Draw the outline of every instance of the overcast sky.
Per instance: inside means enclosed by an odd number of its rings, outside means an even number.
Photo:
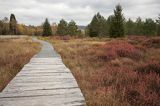
[[[103,16],[107,18],[109,15],[113,14],[113,8],[114,10],[116,4],[120,3],[122,5],[123,9],[124,16],[127,18],[129,17],[134,20],[139,16],[143,18],[152,18],[156,19],[160,13],[160,0],[0,0],[0,20],[4,17],[9,17],[11,13],[14,13],[19,23],[23,23],[29,25],[40,25],[44,20],[47,17],[51,23],[54,22],[59,22],[59,20],[63,18],[64,19],[68,21],[72,19],[76,21],[78,25],[86,25],[90,22],[92,18],[95,13],[100,12]]]

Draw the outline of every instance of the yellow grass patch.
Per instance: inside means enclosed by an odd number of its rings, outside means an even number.
[[[0,91],[2,91],[2,90],[9,82],[20,70],[28,61],[29,63],[30,58],[40,50],[40,44],[32,41],[31,38],[26,37],[24,38],[0,38]]]

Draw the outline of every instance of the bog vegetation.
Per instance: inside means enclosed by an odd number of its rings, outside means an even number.
[[[0,93],[3,89],[9,82],[20,70],[30,59],[33,55],[39,51],[40,47],[38,43],[33,42],[28,38],[13,38],[15,39],[3,38],[5,39],[0,38]]]
[[[88,106],[159,106],[160,102],[160,54],[160,37],[148,37],[132,36],[128,38],[119,38],[115,39],[111,38],[89,38],[77,39],[62,37],[56,37],[42,38],[43,40],[47,40],[53,44],[55,48],[61,55],[65,64],[70,68],[76,79],[85,97]]]

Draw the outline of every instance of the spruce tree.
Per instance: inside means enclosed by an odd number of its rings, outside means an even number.
[[[98,17],[99,13],[95,15],[92,20],[89,26],[89,36],[91,37],[95,37],[99,35],[99,26]]]
[[[122,13],[122,9],[121,5],[118,4],[116,7],[116,9],[114,11],[114,16],[110,17],[112,18],[111,21],[110,37],[115,37],[113,38],[120,37],[124,37],[124,32],[125,34],[124,27],[124,18]]]
[[[156,23],[154,22],[155,21],[150,18],[149,18],[145,20],[143,30],[143,34],[146,35],[151,35],[149,36],[153,35],[157,34],[155,33],[156,31]]]
[[[72,20],[71,20],[68,25],[68,34],[72,36],[75,35],[79,34],[78,33],[78,27],[74,21]]]
[[[61,22],[58,24],[57,30],[57,34],[63,36],[68,34],[68,27],[67,29],[68,25],[67,22],[63,19],[59,21]]]
[[[134,35],[135,33],[135,23],[129,18],[125,25],[126,33],[128,35]]]
[[[88,32],[90,37],[96,37],[99,36],[97,37],[103,36],[107,34],[107,21],[104,17],[99,14],[101,13],[97,13],[96,16],[95,14],[91,22],[88,27]]]
[[[138,35],[143,35],[143,27],[144,23],[140,17],[138,17],[135,23],[136,24],[135,27],[135,34]]]
[[[115,30],[114,21],[115,20],[114,17],[115,19],[114,15],[110,15],[112,16],[109,16],[107,22],[108,20],[109,27],[109,31],[110,37],[113,37],[113,34],[115,37],[116,28]]]
[[[156,33],[159,37],[160,35],[160,13],[159,16],[157,20],[156,21]]]
[[[3,25],[3,23],[0,19],[0,35],[2,35]]]
[[[10,26],[9,21],[7,17],[5,17],[2,21],[3,24],[2,29],[2,35],[6,35],[11,34],[10,31]]]
[[[108,29],[109,28],[108,25],[109,27],[108,22],[102,15],[101,18],[99,20],[100,28],[99,26],[99,31],[100,31],[98,36],[100,37],[104,37],[108,35],[109,34]]]
[[[52,35],[52,30],[49,22],[48,21],[47,17],[43,25],[43,36],[48,36]]]
[[[11,14],[10,19],[10,24],[9,22],[10,26],[9,24],[10,28],[9,26],[10,30],[10,34],[12,35],[16,35],[17,33],[17,22],[14,14]]]

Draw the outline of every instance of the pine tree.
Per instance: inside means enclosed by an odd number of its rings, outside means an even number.
[[[14,14],[11,14],[10,19],[10,26],[9,24],[10,28],[9,26],[10,30],[10,34],[12,35],[16,35],[17,33],[17,22]]]
[[[61,22],[58,24],[57,30],[57,34],[61,35],[62,36],[69,34],[68,33],[68,27],[67,29],[68,25],[67,22],[63,19],[59,21]]]
[[[68,29],[67,27],[68,31],[68,34],[72,36],[75,35],[79,34],[78,33],[78,27],[74,21],[72,20],[71,20],[68,25]]]
[[[156,33],[159,37],[160,35],[160,13],[159,16],[157,20],[156,21]]]
[[[115,37],[113,38],[120,37],[124,37],[124,32],[125,34],[124,27],[124,18],[122,13],[122,9],[121,5],[118,4],[116,7],[116,9],[114,11],[114,16],[110,17],[113,19],[111,19],[112,23],[111,21],[110,37]]]
[[[43,25],[43,36],[48,36],[52,35],[52,30],[49,22],[48,21],[47,17]]]

